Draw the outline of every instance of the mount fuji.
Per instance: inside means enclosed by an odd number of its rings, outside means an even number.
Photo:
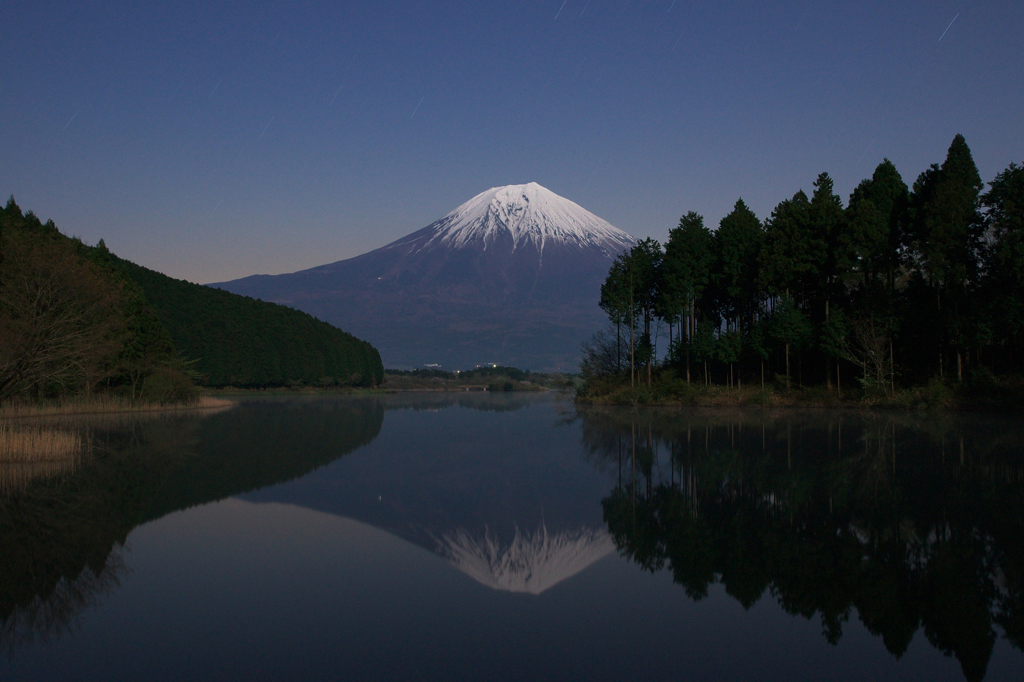
[[[396,241],[363,255],[291,274],[254,276],[210,286],[299,308],[376,345],[387,367],[418,367],[435,363],[447,369],[466,369],[485,362],[543,371],[574,370],[581,342],[605,323],[598,305],[600,286],[616,256],[636,243],[635,238],[570,201],[535,183],[492,188],[474,197],[435,222]]]

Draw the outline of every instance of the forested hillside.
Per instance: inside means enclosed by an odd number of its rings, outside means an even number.
[[[780,202],[763,222],[740,200],[713,232],[696,212],[685,213],[663,248],[653,239],[644,240],[615,262],[603,286],[601,304],[613,326],[588,345],[582,369],[591,393],[616,392],[616,387],[676,385],[669,393],[685,390],[688,384],[759,385],[785,389],[814,385],[855,396],[892,396],[910,386],[957,386],[993,392],[995,378],[1019,375],[1024,365],[1024,170],[1012,163],[985,188],[964,137],[956,135],[942,164],[931,164],[909,188],[887,158],[855,188],[845,206],[827,173],[819,174],[810,197],[802,191]]]
[[[141,288],[180,353],[192,361],[202,383],[215,387],[266,387],[296,384],[329,386],[338,385],[370,386],[378,384],[383,378],[383,366],[378,351],[368,343],[305,313],[283,306],[172,278],[121,259],[116,259],[117,267]]]
[[[262,387],[298,385],[335,386],[366,386],[379,384],[384,374],[379,354],[371,345],[299,311],[167,277],[114,256],[103,243],[89,247],[79,239],[62,234],[51,220],[44,223],[31,211],[23,213],[12,197],[0,211],[0,399],[42,400],[102,393],[159,402],[183,401],[195,394],[195,382],[211,386]]]
[[[0,402],[9,399],[42,400],[97,393],[111,393],[145,401],[174,402],[189,399],[195,390],[189,372],[139,287],[115,268],[104,244],[88,248],[80,240],[62,235],[52,221],[42,222],[30,211],[24,214],[12,198],[0,212]]]

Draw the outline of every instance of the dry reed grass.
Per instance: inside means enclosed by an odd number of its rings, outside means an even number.
[[[159,412],[183,410],[225,409],[235,403],[229,400],[207,396],[202,396],[191,402],[172,404],[146,403],[115,396],[91,396],[87,398],[79,398],[55,403],[9,402],[0,405],[0,419],[13,419],[46,416],[68,416],[92,414]]]
[[[167,405],[133,402],[123,398],[94,396],[55,403],[10,402],[0,406],[0,494],[7,494],[24,489],[33,480],[63,476],[73,473],[90,450],[91,434],[94,429],[119,428],[135,423],[141,419],[156,419],[172,413],[181,414],[198,411],[206,413],[225,410],[234,405],[233,401],[205,396],[184,404]]]
[[[7,493],[24,488],[30,482],[39,478],[49,478],[73,473],[87,449],[87,444],[84,436],[72,431],[42,428],[15,428],[0,423],[0,493]]]

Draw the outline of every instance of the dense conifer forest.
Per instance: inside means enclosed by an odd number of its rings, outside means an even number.
[[[383,378],[383,366],[378,352],[372,345],[306,313],[287,307],[172,278],[121,259],[115,259],[118,267],[143,291],[180,353],[194,361],[193,366],[205,384],[215,387],[269,387],[295,385],[318,386],[377,386]]]
[[[57,399],[94,394],[110,394],[153,402],[180,402],[194,397],[197,384],[212,386],[262,387],[296,385],[376,385],[384,373],[378,352],[367,343],[299,311],[166,277],[112,255],[103,242],[91,247],[61,233],[51,220],[44,223],[31,211],[23,213],[12,197],[0,212],[0,376],[0,401]]]
[[[891,398],[912,386],[992,388],[1021,373],[1024,336],[1024,168],[1012,163],[985,187],[964,137],[956,135],[942,164],[932,164],[909,188],[888,158],[856,187],[845,206],[827,173],[819,174],[810,197],[803,190],[780,202],[763,222],[739,199],[713,232],[696,212],[686,212],[663,246],[647,238],[615,261],[602,288],[600,304],[612,325],[584,345],[582,396],[593,398],[626,389],[638,392],[623,399],[657,399],[692,390],[692,385],[753,386],[785,390],[817,385],[839,396]]]

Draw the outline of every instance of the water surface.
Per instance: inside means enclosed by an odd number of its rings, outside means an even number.
[[[0,677],[14,679],[821,679],[1020,679],[1024,664],[1024,432],[1014,419],[812,412],[575,409],[551,395],[408,394],[403,396],[254,399],[226,412],[80,423],[95,449],[74,474],[37,480],[0,498]]]

